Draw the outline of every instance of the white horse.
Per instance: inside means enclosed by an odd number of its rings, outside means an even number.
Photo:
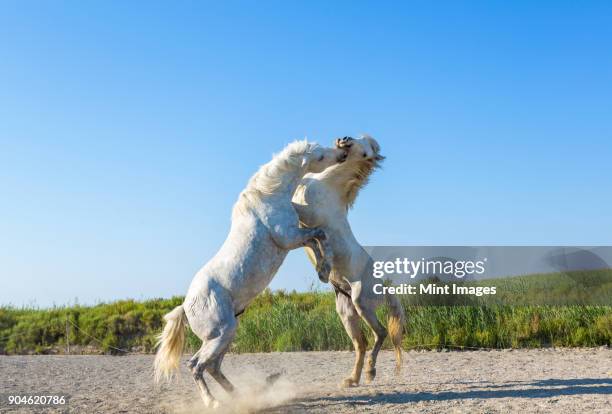
[[[154,365],[156,382],[163,377],[168,378],[178,366],[184,343],[185,329],[187,322],[192,330],[203,342],[201,347],[190,360],[189,365],[206,407],[215,407],[219,405],[210,392],[203,378],[204,369],[229,393],[235,389],[220,370],[222,360],[236,334],[237,318],[249,304],[270,282],[290,250],[307,245],[333,256],[326,243],[324,231],[317,228],[307,229],[299,227],[298,217],[292,206],[291,198],[302,177],[308,172],[320,172],[329,166],[343,162],[348,154],[346,149],[320,147],[304,140],[292,143],[265,165],[252,177],[233,208],[231,228],[228,236],[218,253],[195,275],[183,303],[165,316],[166,324],[161,335]],[[330,270],[325,258],[319,257],[321,264],[317,269],[322,279],[327,279]]]
[[[372,259],[358,242],[352,232],[347,218],[348,210],[354,202],[360,189],[367,184],[369,176],[379,165],[384,158],[379,154],[380,148],[377,142],[368,135],[360,139],[345,138],[335,141],[338,148],[350,148],[347,160],[342,164],[331,167],[320,173],[306,174],[293,197],[294,206],[304,227],[324,229],[334,257],[329,258],[332,268],[329,278],[336,292],[336,309],[348,334],[352,340],[356,353],[356,358],[352,374],[342,382],[342,386],[355,386],[359,383],[364,362],[367,343],[359,323],[361,317],[374,334],[375,342],[369,358],[366,373],[366,382],[372,381],[376,374],[376,359],[384,340],[387,335],[387,331],[377,318],[374,310],[385,302],[389,305],[388,329],[396,354],[396,374],[400,371],[402,363],[401,343],[403,334],[404,310],[398,298],[394,295],[377,295],[373,293]],[[315,246],[308,246],[305,250],[313,263],[317,264],[320,255]]]

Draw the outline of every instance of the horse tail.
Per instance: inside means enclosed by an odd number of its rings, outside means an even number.
[[[158,382],[163,378],[167,380],[172,376],[173,371],[177,370],[179,366],[180,358],[182,354],[185,340],[185,328],[188,322],[184,310],[183,305],[179,305],[163,317],[166,323],[162,332],[158,337],[157,347],[158,347],[154,362],[154,371],[155,381]]]
[[[384,296],[389,307],[388,322],[388,331],[390,338],[395,350],[396,360],[396,365],[395,372],[397,376],[401,371],[403,361],[402,350],[402,341],[404,330],[405,314],[401,302],[396,295],[388,294]]]

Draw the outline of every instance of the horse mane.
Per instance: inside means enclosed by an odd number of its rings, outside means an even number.
[[[256,202],[256,200],[274,193],[283,185],[287,177],[287,173],[294,171],[302,166],[303,157],[317,147],[318,144],[309,142],[305,139],[303,140],[297,140],[289,144],[280,152],[274,155],[272,160],[260,167],[258,171],[250,178],[246,188],[241,193],[234,207],[234,212],[243,210],[246,206]]]
[[[355,168],[351,171],[353,175],[344,185],[344,190],[342,194],[342,201],[347,205],[347,209],[352,208],[360,190],[368,184],[371,174],[377,169],[381,168],[381,164],[385,157],[380,154],[380,146],[374,138],[368,135],[361,136],[368,140],[374,152],[374,157],[366,160],[356,162]]]

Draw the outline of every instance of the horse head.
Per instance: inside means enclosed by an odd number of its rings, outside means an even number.
[[[324,147],[317,145],[313,145],[309,151],[304,156],[302,162],[302,167],[305,167],[307,172],[318,173],[335,164],[342,163],[347,159],[349,150],[346,148],[337,147],[333,148]]]
[[[336,139],[335,144],[336,148],[348,150],[347,162],[370,162],[375,168],[380,161],[384,160],[385,157],[380,154],[380,146],[374,138],[368,135],[365,135],[358,139],[347,136]]]

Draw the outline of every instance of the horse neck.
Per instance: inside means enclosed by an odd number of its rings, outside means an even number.
[[[347,240],[354,239],[350,225],[348,221],[348,205],[345,198],[338,190],[341,186],[333,185],[335,180],[323,180],[322,173],[309,176],[310,179],[304,182],[306,187],[297,189],[302,191],[301,195],[298,195],[299,200],[299,204],[306,206],[305,212],[299,216],[310,227],[317,226],[321,226],[325,229],[332,230],[329,235],[332,244],[339,240],[343,243]]]
[[[286,159],[275,159],[271,161],[260,168],[260,169],[251,179],[249,186],[253,189],[258,191],[266,197],[291,197],[304,174],[303,168],[298,164]]]
[[[273,194],[270,194],[271,197],[286,198],[290,200],[304,174],[303,173],[300,168],[299,168],[294,171],[291,171],[283,175],[282,181]]]
[[[364,168],[359,162],[346,162],[329,168],[319,175],[318,179],[328,188],[335,192],[339,197],[343,209],[347,211],[354,200],[354,196],[350,198],[349,193],[353,190],[358,190],[368,178],[370,174],[364,175],[360,171]]]

